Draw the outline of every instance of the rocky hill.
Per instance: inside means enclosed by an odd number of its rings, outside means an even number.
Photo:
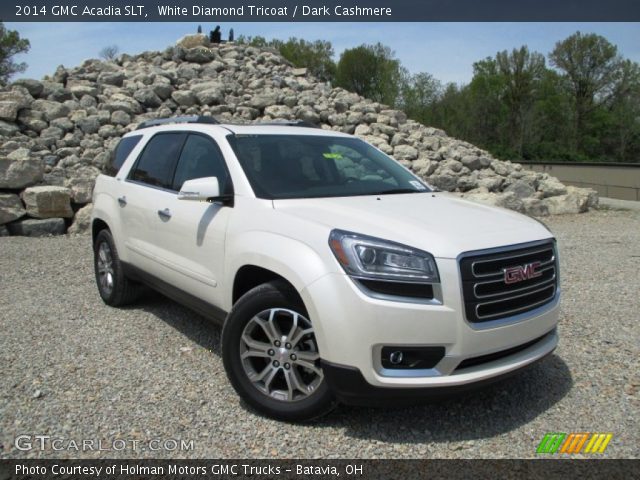
[[[0,92],[0,235],[37,235],[85,231],[88,225],[93,184],[120,137],[146,119],[187,114],[209,114],[234,123],[279,119],[300,119],[326,128],[354,134],[373,144],[424,178],[433,186],[478,201],[501,206],[534,215],[583,212],[598,202],[594,191],[565,186],[547,174],[528,171],[519,164],[494,159],[489,153],[470,144],[447,136],[443,131],[408,120],[404,113],[314,79],[303,69],[296,69],[274,51],[236,44],[209,45],[205,36],[192,35],[181,39],[177,45],[162,52],[146,52],[135,56],[123,55],[114,62],[90,60],[73,69],[59,67],[53,76],[40,80],[18,80]]]

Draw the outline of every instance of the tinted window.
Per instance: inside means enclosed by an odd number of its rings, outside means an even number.
[[[209,177],[217,177],[219,182],[221,192],[227,192],[226,188],[228,183],[228,176],[223,157],[217,146],[212,140],[200,135],[189,135],[183,149],[177,166],[173,183],[173,189],[179,191],[185,181],[198,178]]]
[[[132,151],[139,142],[142,136],[139,135],[122,138],[116,148],[112,153],[109,163],[105,166],[104,173],[111,176],[115,176]]]
[[[227,137],[257,196],[272,199],[374,195],[428,192],[429,188],[419,179],[391,158],[372,146],[356,138],[348,137],[293,135],[236,135]]]
[[[159,187],[170,189],[172,182],[174,169],[187,134],[183,133],[162,133],[154,136],[145,147],[130,178],[136,181]]]

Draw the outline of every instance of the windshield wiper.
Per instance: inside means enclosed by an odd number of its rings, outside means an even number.
[[[394,194],[415,193],[424,193],[428,191],[426,190],[421,190],[423,191],[413,189],[411,188],[398,188],[394,189],[389,189],[371,193],[370,195],[375,195]]]

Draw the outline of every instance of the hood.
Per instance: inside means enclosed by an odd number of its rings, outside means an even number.
[[[393,241],[424,250],[439,258],[455,258],[463,252],[504,246],[551,238],[552,234],[537,221],[521,214],[505,209],[478,204],[444,193],[411,193],[413,194],[273,200],[274,208],[281,213],[295,216],[303,220],[325,225],[329,229],[340,229]]]

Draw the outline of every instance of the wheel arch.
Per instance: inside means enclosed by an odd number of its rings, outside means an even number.
[[[227,289],[224,296],[226,309],[229,310],[244,293],[254,287],[272,280],[282,280],[289,284],[303,301],[301,293],[309,284],[328,273],[327,262],[323,260],[314,248],[298,240],[270,232],[245,232],[245,233],[227,241],[229,248],[227,255],[226,280]]]
[[[280,281],[286,283],[302,302],[301,297],[293,284],[283,276],[269,269],[251,264],[240,266],[235,275],[232,290],[232,304],[234,304],[246,293],[250,290],[260,285],[274,281]]]
[[[92,221],[91,227],[92,237],[92,243],[95,243],[96,238],[99,232],[105,229],[111,231],[111,229],[107,222],[100,218],[94,218]]]

